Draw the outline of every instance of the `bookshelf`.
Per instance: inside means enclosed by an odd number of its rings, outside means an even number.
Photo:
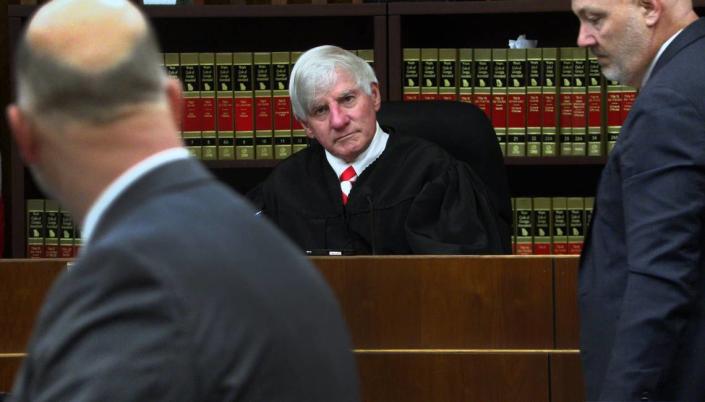
[[[353,4],[229,5],[195,5],[164,7],[143,7],[155,28],[164,52],[239,52],[304,50],[322,44],[333,44],[350,49],[373,49],[375,70],[379,78],[384,101],[402,99],[401,80],[404,48],[506,48],[508,40],[523,34],[538,41],[540,47],[574,47],[579,26],[567,0],[503,0],[499,1],[395,1]],[[512,193],[513,197],[593,196],[606,156],[558,156],[554,157],[521,157],[505,158]],[[6,124],[2,128],[0,144],[3,157],[3,191],[6,207],[6,238],[5,257],[24,257],[26,253],[25,223],[27,198],[44,198],[22,164],[18,152],[11,142]],[[216,175],[239,191],[246,191],[265,178],[277,160],[218,160],[204,162]],[[7,38],[0,50],[10,56],[24,24],[35,10],[35,6],[8,5],[0,17],[7,27],[1,31]],[[4,57],[6,63],[0,70],[0,79],[11,85],[1,85],[3,105],[8,104],[13,84],[6,73],[12,57]],[[705,15],[705,0],[694,0],[697,13]]]

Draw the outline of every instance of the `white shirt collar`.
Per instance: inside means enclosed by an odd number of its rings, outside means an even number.
[[[651,75],[654,67],[661,56],[666,49],[671,43],[683,30],[682,28],[673,35],[665,42],[662,45],[657,53],[656,57],[652,61],[641,83],[641,87],[645,87],[644,86]]]
[[[82,231],[82,236],[84,245],[88,244],[98,222],[108,208],[119,195],[127,188],[141,177],[150,171],[164,164],[189,157],[189,152],[183,147],[169,149],[156,153],[134,165],[124,172],[117,178],[106,188],[102,192],[89,209],[84,221]]]
[[[376,127],[376,132],[368,148],[360,154],[356,160],[351,163],[348,163],[325,150],[326,158],[336,174],[336,177],[340,177],[342,173],[348,166],[352,165],[358,176],[371,164],[379,157],[386,147],[386,145],[389,135],[381,129],[380,125],[377,122]]]

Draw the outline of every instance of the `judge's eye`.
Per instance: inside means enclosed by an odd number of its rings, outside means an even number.
[[[347,95],[342,98],[342,104],[345,105],[350,105],[354,103],[355,97],[354,95]]]
[[[603,16],[602,15],[594,14],[590,14],[585,17],[585,20],[591,25],[596,28],[600,28],[599,27],[603,20]]]
[[[327,113],[328,109],[326,106],[322,106],[318,107],[315,107],[312,111],[312,116],[315,117],[319,117],[323,116]]]

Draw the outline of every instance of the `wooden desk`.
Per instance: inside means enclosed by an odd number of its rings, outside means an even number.
[[[578,350],[576,283],[577,279],[577,257],[472,257],[404,256],[400,257],[318,257],[312,259],[337,295],[350,329],[360,372],[364,402],[469,401],[579,401],[583,399]],[[0,391],[9,390],[13,374],[20,362],[36,313],[49,286],[67,261],[47,260],[5,260],[0,263]]]

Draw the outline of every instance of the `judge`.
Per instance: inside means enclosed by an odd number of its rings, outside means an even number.
[[[312,143],[311,147],[295,154],[278,165],[264,183],[249,195],[265,214],[307,252],[332,250],[362,254],[494,254],[504,252],[498,229],[498,216],[481,181],[467,165],[456,160],[438,146],[414,137],[385,133],[375,119],[381,103],[378,81],[371,67],[356,55],[335,46],[320,46],[305,52],[292,69],[289,87],[294,115],[300,121]]]

